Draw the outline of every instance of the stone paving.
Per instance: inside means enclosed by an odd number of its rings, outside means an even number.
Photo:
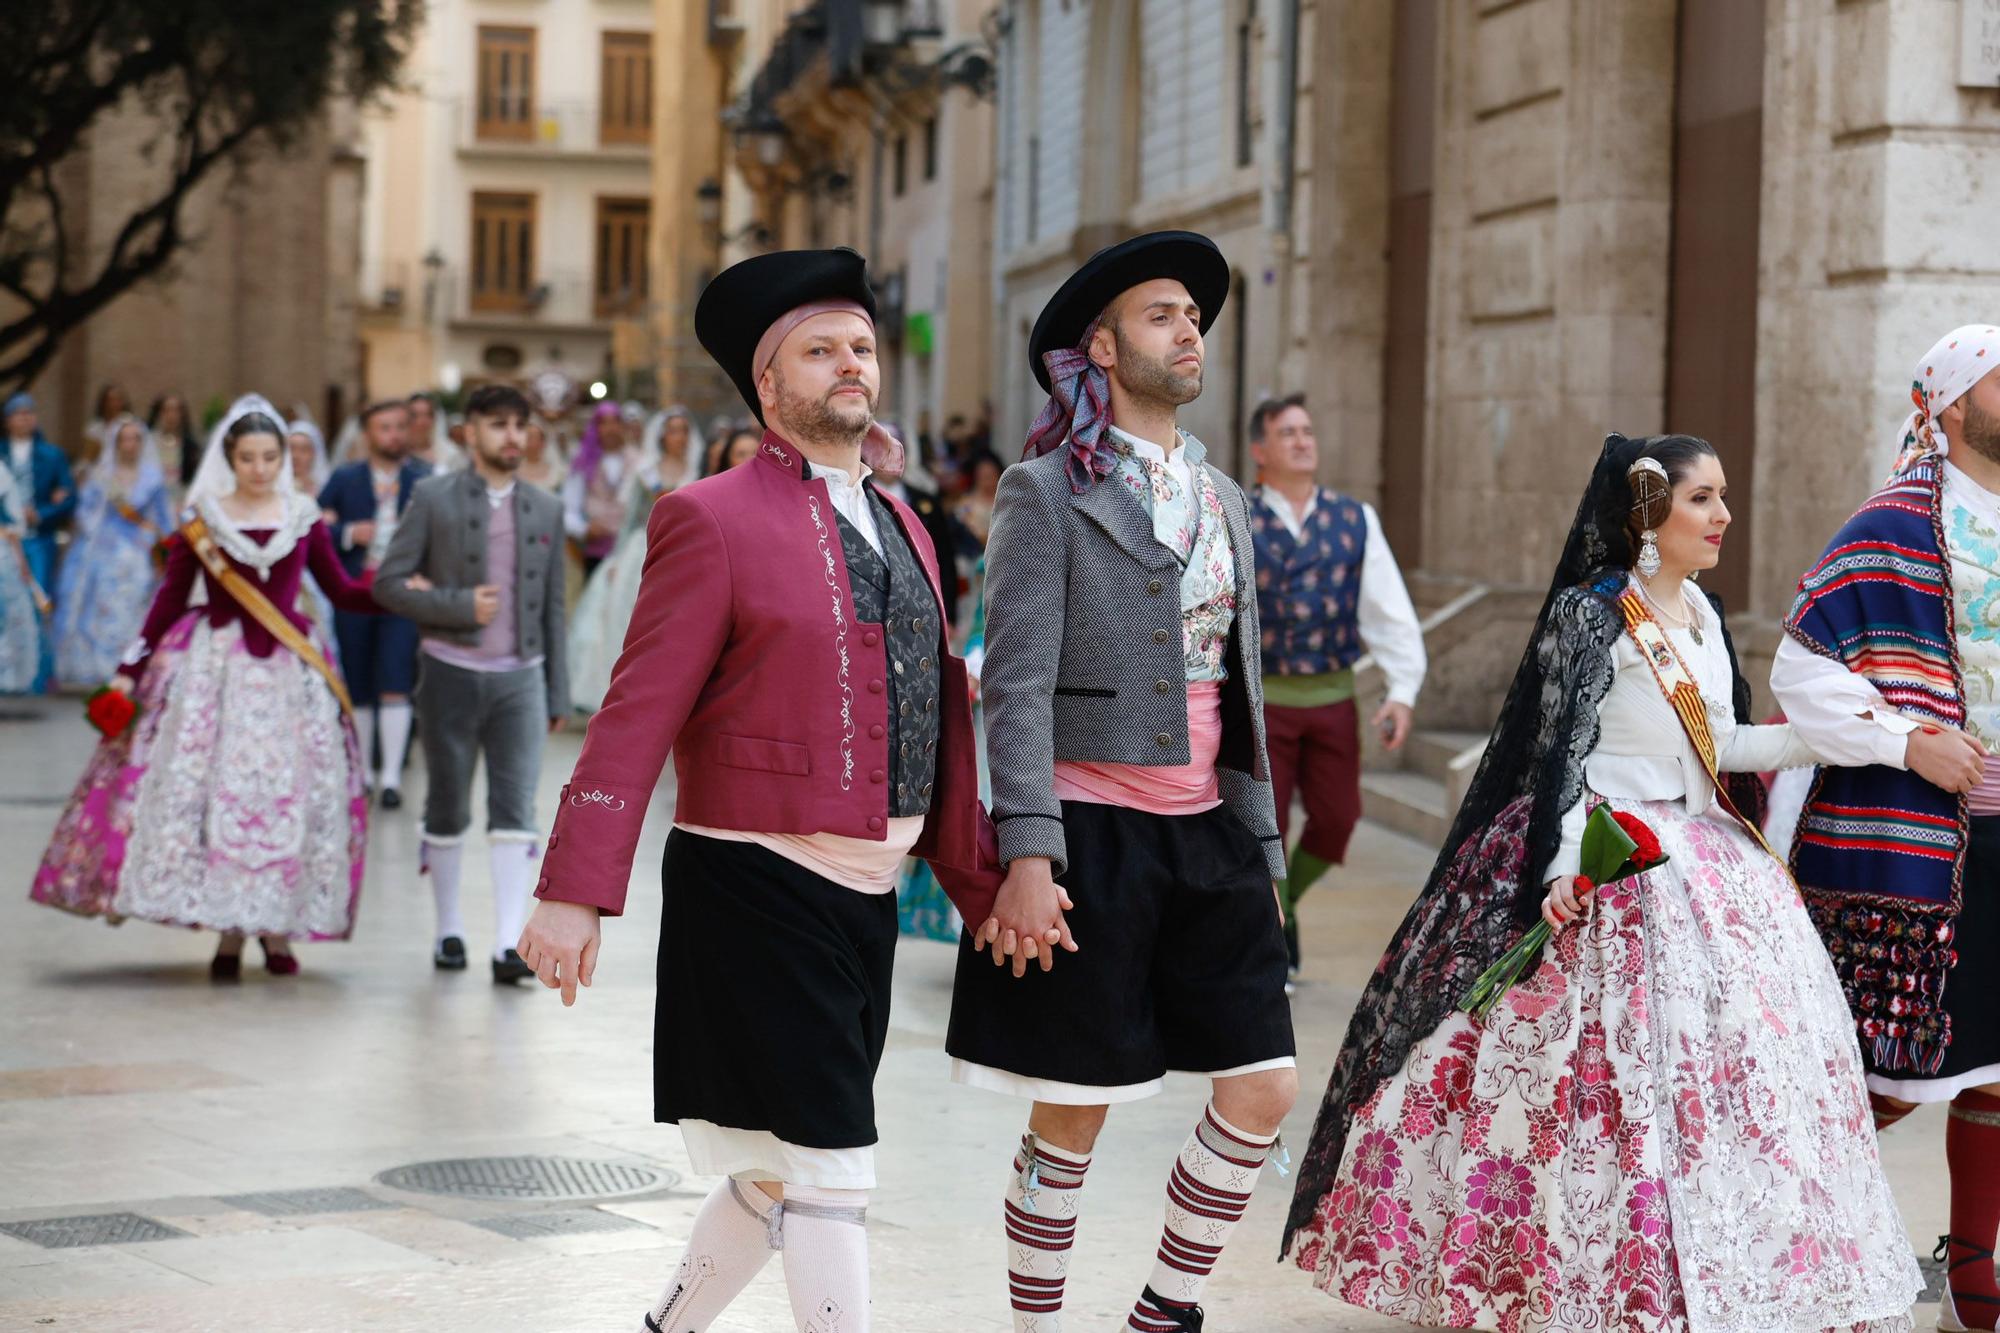
[[[415,875],[417,805],[376,817],[359,926],[351,943],[302,946],[303,975],[271,979],[252,963],[240,988],[216,989],[206,979],[213,939],[137,923],[113,929],[30,905],[26,882],[90,742],[74,701],[0,701],[0,842],[11,870],[0,909],[0,1330],[262,1331],[631,1331],[670,1270],[708,1181],[692,1177],[675,1132],[650,1122],[648,1087],[658,900],[643,869],[627,916],[609,924],[597,984],[568,1012],[551,992],[495,989],[480,970],[445,976],[429,968],[429,890]],[[879,1082],[882,1186],[870,1207],[875,1329],[900,1333],[1007,1333],[998,1200],[1006,1155],[1025,1118],[1017,1103],[951,1086],[943,1050],[952,952],[938,943],[905,941],[898,958],[895,1024]],[[1110,1333],[1150,1266],[1166,1169],[1203,1102],[1198,1081],[1175,1077],[1162,1097],[1114,1112],[1093,1167],[1070,1288],[1071,1330]],[[1306,1094],[1284,1132],[1301,1145],[1356,993],[1431,860],[1428,848],[1364,827],[1352,862],[1305,901],[1307,978],[1295,1001]],[[1324,1298],[1298,1271],[1273,1261],[1290,1185],[1268,1176],[1205,1301],[1213,1333],[1340,1333],[1408,1328]],[[1926,1109],[1894,1131],[1884,1147],[1912,1240],[1925,1254],[1945,1223],[1941,1113]],[[441,1170],[479,1185],[486,1198],[414,1192],[422,1176],[384,1174],[428,1163],[527,1157],[582,1163],[536,1181],[505,1162]],[[773,1262],[714,1333],[780,1331],[790,1327],[779,1265]],[[491,921],[483,854],[466,856],[469,948],[483,954]],[[545,810],[574,759],[577,737],[556,737],[543,778]],[[662,790],[638,862],[657,865],[671,800]],[[602,1163],[623,1169],[618,1197],[585,1196]]]

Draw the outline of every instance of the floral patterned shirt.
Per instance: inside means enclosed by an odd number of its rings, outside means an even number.
[[[1991,752],[2000,744],[2000,497],[1973,483],[1963,472],[1946,464],[1944,528],[1953,586],[1954,627],[1963,671],[1967,729]],[[1988,785],[1995,777],[1989,764]]]
[[[1157,444],[1136,438],[1114,426],[1107,431],[1118,456],[1112,477],[1136,496],[1152,518],[1155,536],[1182,565],[1181,596],[1184,661],[1188,681],[1221,681],[1227,679],[1227,647],[1237,608],[1234,554],[1221,501],[1205,466],[1206,448],[1188,432],[1178,432],[1180,445],[1171,461]]]

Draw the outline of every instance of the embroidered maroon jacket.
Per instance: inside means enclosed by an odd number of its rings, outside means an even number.
[[[856,622],[835,511],[824,482],[805,478],[801,454],[768,432],[756,460],[666,495],[652,509],[640,594],[602,709],[593,717],[547,844],[536,897],[593,905],[609,916],[622,912],[644,814],[668,753],[673,753],[678,783],[676,821],[715,828],[883,839],[889,814],[886,655],[879,626]],[[885,494],[938,599],[942,672],[935,792],[915,854],[928,860],[965,917],[984,921],[1000,879],[993,830],[979,801],[969,686],[964,662],[949,652],[937,561],[923,524],[905,504]]]

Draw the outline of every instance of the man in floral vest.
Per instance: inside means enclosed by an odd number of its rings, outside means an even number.
[[[1365,651],[1372,654],[1387,678],[1388,698],[1372,719],[1387,749],[1398,750],[1408,738],[1427,665],[1420,623],[1373,508],[1318,485],[1319,449],[1302,394],[1260,404],[1250,418],[1248,436],[1262,477],[1252,510],[1269,754],[1279,831],[1286,834],[1294,791],[1302,798],[1308,820],[1289,860],[1284,888],[1286,936],[1294,978],[1301,962],[1295,905],[1328,867],[1341,864],[1361,810],[1359,733],[1354,667]]]

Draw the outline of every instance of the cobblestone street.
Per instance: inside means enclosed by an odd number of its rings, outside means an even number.
[[[635,891],[630,916],[608,924],[598,983],[568,1012],[549,991],[495,989],[482,970],[440,975],[429,967],[430,894],[415,874],[416,804],[376,818],[359,928],[351,944],[302,946],[303,976],[280,980],[249,966],[240,989],[215,989],[205,975],[212,938],[71,919],[27,903],[25,883],[90,741],[72,701],[11,702],[0,728],[0,834],[15,869],[0,915],[0,1001],[8,1015],[0,1080],[0,1329],[380,1331],[631,1330],[667,1275],[709,1181],[688,1177],[676,1132],[649,1122],[648,1090],[657,894]],[[952,959],[946,946],[905,940],[898,961],[895,1024],[880,1079],[882,1187],[870,1207],[875,1328],[899,1333],[1008,1329],[997,1203],[1006,1154],[1025,1117],[1022,1106],[949,1084],[943,1046]],[[1295,1001],[1305,1093],[1285,1135],[1301,1146],[1354,996],[1431,858],[1421,845],[1364,825],[1353,861],[1304,903],[1308,976]],[[1072,1329],[1109,1330],[1143,1281],[1157,1233],[1163,1176],[1204,1096],[1194,1079],[1175,1078],[1165,1095],[1115,1113],[1090,1178],[1071,1289]],[[1270,1176],[1209,1289],[1208,1327],[1221,1333],[1404,1328],[1329,1300],[1274,1255],[1290,1183]],[[1889,1163],[1914,1244],[1925,1253],[1945,1225],[1941,1108],[1916,1114],[1889,1137]],[[383,1173],[446,1159],[549,1157],[625,1167],[604,1183],[579,1168],[541,1182],[556,1195],[503,1197],[534,1184],[487,1177],[487,1197],[418,1193]],[[716,1333],[788,1328],[780,1267],[772,1263]],[[491,931],[482,855],[466,857],[474,957]],[[545,812],[575,757],[576,736],[557,737],[543,775]],[[650,879],[666,829],[664,792],[638,860]],[[605,1199],[582,1193],[598,1182],[642,1190]],[[34,1221],[89,1218],[61,1236]]]

